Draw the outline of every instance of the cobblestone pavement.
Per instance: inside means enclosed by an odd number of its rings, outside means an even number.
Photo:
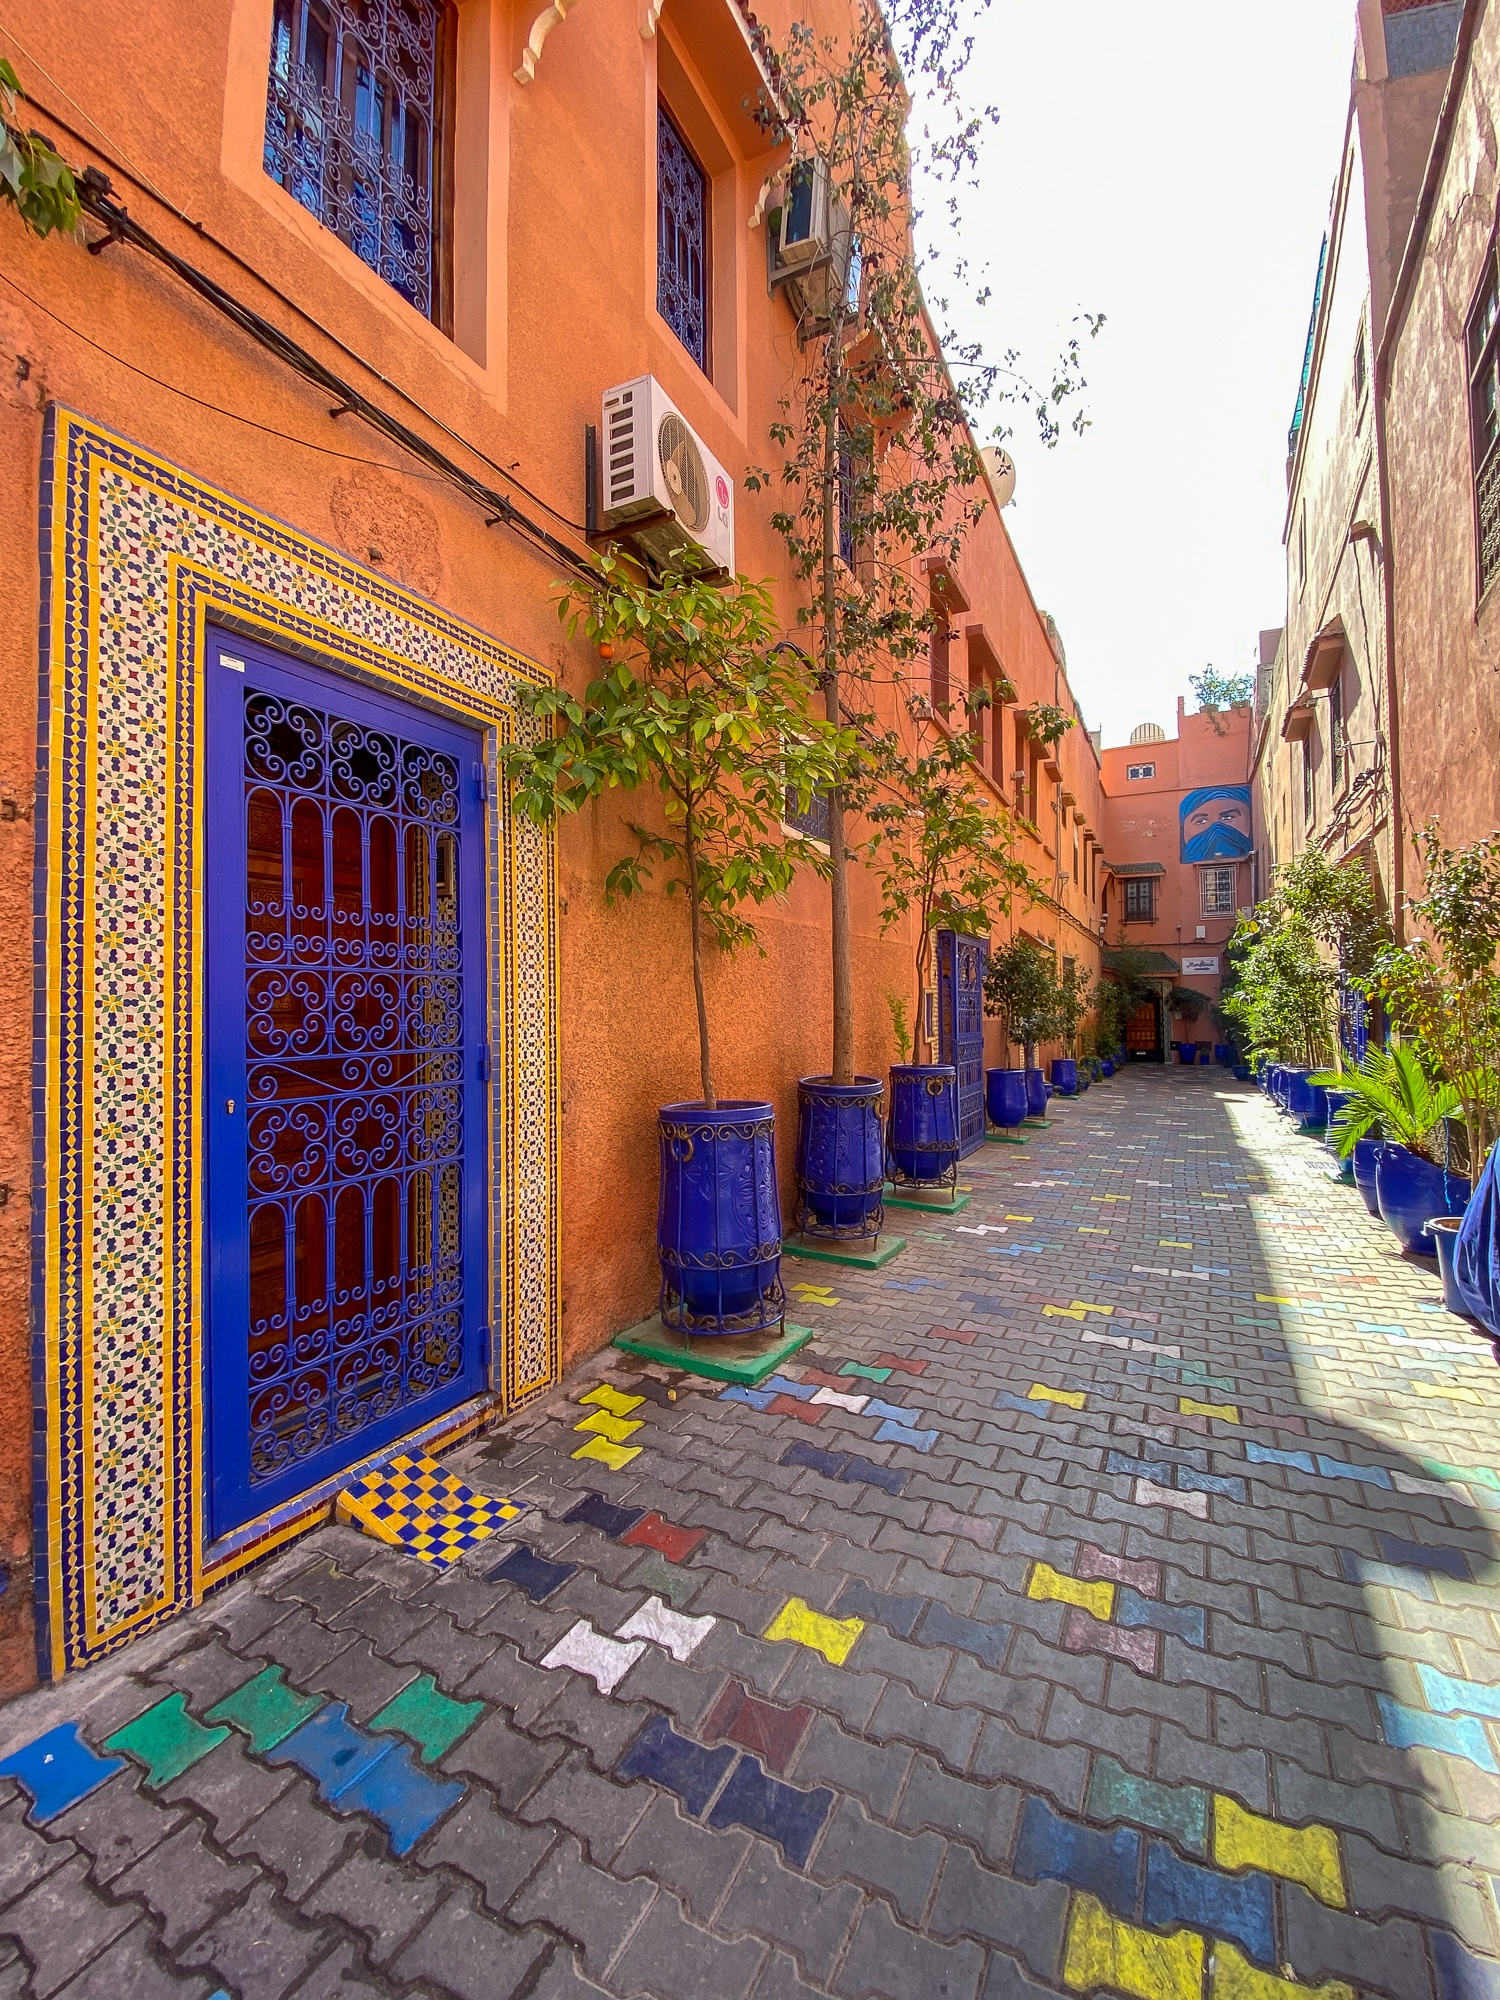
[[[547,1403],[450,1459],[476,1485],[529,1503],[513,1528],[444,1575],[340,1527],[325,1530],[121,1658],[0,1713],[0,1997],[373,1996],[789,2000],[810,1993],[920,2000],[1099,1992],[1162,2000],[1494,1999],[1500,1992],[1500,1602],[1492,1541],[1500,1507],[1493,1438],[1500,1393],[1490,1344],[1442,1311],[1437,1287],[1260,1097],[1212,1072],[1138,1071],[1065,1106],[1025,1149],[991,1145],[965,1165],[973,1200],[959,1217],[911,1216],[910,1250],[880,1274],[787,1265],[817,1339],[779,1381],[751,1395],[595,1358]]]

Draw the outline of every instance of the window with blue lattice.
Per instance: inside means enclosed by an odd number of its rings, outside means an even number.
[[[264,156],[265,170],[424,316],[441,320],[439,187],[448,18],[442,0],[274,0]]]
[[[700,368],[709,373],[709,179],[666,108],[658,105],[657,132],[658,240],[658,310]]]

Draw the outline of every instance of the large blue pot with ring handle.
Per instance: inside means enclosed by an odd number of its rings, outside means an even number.
[[[993,1068],[986,1071],[986,1107],[991,1123],[1002,1129],[1011,1129],[1021,1124],[1028,1114],[1026,1071],[1018,1068]]]
[[[723,1100],[714,1110],[693,1102],[663,1106],[658,1113],[660,1170],[658,1248],[661,1277],[658,1311],[666,1327],[691,1335],[737,1335],[765,1331],[783,1323],[784,1297],[780,1276],[782,1225],[775,1157],[775,1114],[771,1103]]]
[[[955,1184],[960,1141],[956,1065],[895,1065],[890,1072],[890,1101],[886,1134],[886,1161],[892,1180],[924,1186]]]

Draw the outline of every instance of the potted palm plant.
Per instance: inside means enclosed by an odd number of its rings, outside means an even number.
[[[1359,1067],[1313,1074],[1311,1082],[1325,1088],[1331,1082],[1349,1094],[1332,1121],[1341,1158],[1352,1154],[1357,1143],[1379,1128],[1382,1142],[1375,1165],[1375,1195],[1379,1213],[1406,1250],[1429,1257],[1437,1254],[1428,1219],[1461,1213],[1471,1194],[1468,1177],[1448,1171],[1438,1156],[1446,1149],[1441,1136],[1443,1121],[1459,1112],[1461,1099],[1453,1084],[1431,1082],[1412,1047],[1400,1043],[1388,1049],[1371,1049]]]
[[[778,650],[769,589],[740,578],[722,587],[679,565],[654,581],[607,554],[592,585],[561,587],[558,609],[571,637],[583,632],[598,650],[602,668],[579,697],[561,683],[522,691],[528,706],[552,726],[537,745],[502,747],[502,765],[515,807],[541,825],[590,805],[612,790],[654,792],[661,811],[651,827],[626,821],[629,844],[605,877],[608,904],[631,898],[662,872],[667,897],[681,896],[698,1040],[700,1097],[662,1106],[658,1113],[660,1310],[664,1324],[680,1333],[749,1334],[780,1325],[781,1221],[774,1149],[774,1111],[770,1102],[719,1099],[714,1079],[705,969],[708,948],[731,952],[757,940],[745,907],[785,895],[799,865],[827,872],[825,851],[783,826],[788,788],[804,802],[834,779],[853,737],[811,713],[812,684],[799,656]]]

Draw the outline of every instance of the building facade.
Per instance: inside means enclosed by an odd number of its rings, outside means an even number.
[[[1101,915],[1111,946],[1147,954],[1146,973],[1161,989],[1156,1001],[1140,1010],[1128,1025],[1127,1038],[1133,1056],[1164,1058],[1172,1041],[1219,1042],[1208,1012],[1221,993],[1225,951],[1240,909],[1253,902],[1253,814],[1249,782],[1250,706],[1189,714],[1179,697],[1175,738],[1150,723],[1135,730],[1128,744],[1103,750],[1104,829],[1107,869]],[[1167,996],[1173,986],[1203,994],[1205,1008],[1196,1020],[1175,1016]]]
[[[1370,871],[1383,906],[1395,905],[1401,861],[1394,800],[1392,699],[1387,624],[1389,520],[1374,381],[1393,296],[1451,63],[1461,8],[1451,0],[1359,0],[1350,108],[1316,278],[1311,319],[1288,443],[1288,497],[1283,529],[1287,566],[1285,630],[1258,680],[1252,772],[1263,889],[1278,867],[1313,845],[1334,861],[1358,857]]]
[[[589,432],[610,389],[650,377],[733,485],[767,453],[797,328],[784,292],[771,292],[757,201],[773,159],[752,104],[789,8],[755,19],[730,0],[650,0],[592,13],[447,0],[218,0],[184,13],[126,0],[78,36],[54,7],[20,0],[6,21],[31,123],[113,189],[82,244],[35,240],[0,213],[0,568],[11,675],[0,731],[0,899],[17,943],[0,989],[0,1557],[0,1693],[110,1653],[323,1518],[352,1471],[400,1446],[441,1444],[520,1406],[655,1302],[656,1106],[694,1093],[697,1049],[681,902],[648,892],[626,914],[606,906],[603,878],[627,842],[625,809],[606,801],[548,835],[515,817],[496,780],[496,748],[532,728],[517,691],[548,677],[582,688],[596,662],[558,626],[556,595],[590,551]],[[994,508],[930,586],[950,616],[931,657],[932,684],[990,684],[984,782],[1025,818],[1020,849],[1043,893],[1016,921],[1097,969],[1099,759],[1081,726],[1050,751],[1030,739],[1028,707],[1077,705]],[[722,1092],[777,1105],[789,1177],[796,1078],[828,1068],[828,891],[808,878],[760,923],[764,948],[708,968]],[[851,884],[859,1068],[880,1075],[896,1054],[885,995],[909,993],[915,941],[857,869]],[[802,598],[765,504],[735,492],[735,567],[772,580],[790,633]]]
[[[1464,10],[1458,49],[1398,286],[1379,376],[1390,490],[1392,669],[1398,701],[1400,792],[1407,887],[1417,866],[1410,836],[1435,817],[1449,846],[1462,846],[1500,827],[1496,675],[1500,668],[1500,410],[1496,216],[1500,209],[1500,163],[1496,119],[1500,104],[1500,11],[1477,3]]]

